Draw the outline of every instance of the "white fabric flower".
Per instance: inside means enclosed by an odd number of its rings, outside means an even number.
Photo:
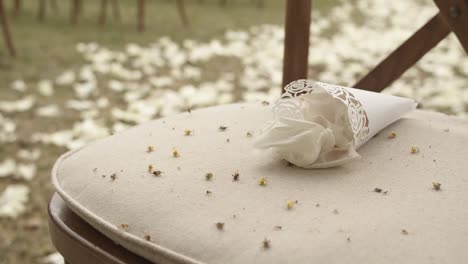
[[[297,166],[305,168],[325,168],[340,165],[360,157],[354,149],[354,138],[348,116],[348,110],[346,105],[330,96],[325,90],[321,90],[314,93],[297,97],[302,101],[301,105],[304,116],[301,119],[284,116],[279,116],[262,134],[256,142],[256,146],[260,148],[271,148],[283,158]]]

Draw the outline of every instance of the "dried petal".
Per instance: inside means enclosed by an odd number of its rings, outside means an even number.
[[[271,245],[270,244],[270,240],[269,240],[266,238],[264,239],[262,245],[263,243],[263,248],[265,249],[269,249]]]
[[[179,152],[175,149],[173,151],[173,157],[176,158],[180,157],[180,156]]]
[[[233,181],[238,181],[239,179],[240,174],[239,173],[237,170],[232,176],[233,177]]]
[[[213,173],[209,172],[210,173],[206,173],[205,177],[206,181],[208,181],[212,180],[213,176]]]
[[[220,230],[224,230],[224,225],[226,225],[222,222],[217,222],[216,225],[217,229]]]
[[[159,170],[156,170],[152,172],[153,174],[153,175],[157,176],[161,176],[163,172]]]

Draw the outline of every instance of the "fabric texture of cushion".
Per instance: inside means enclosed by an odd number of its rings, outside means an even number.
[[[461,263],[468,259],[466,247],[468,239],[468,120],[425,111],[415,111],[382,131],[359,150],[361,159],[340,167],[327,169],[307,170],[291,166],[270,151],[253,149],[253,141],[268,121],[273,119],[271,107],[260,104],[225,105],[188,112],[144,124],[64,154],[57,162],[51,175],[57,191],[72,210],[102,233],[131,251],[157,263]],[[163,173],[159,177],[149,172],[149,165]],[[435,190],[432,182],[441,183],[441,190]],[[391,130],[398,134],[392,139],[387,138]],[[419,149],[419,153],[410,153],[413,146]],[[264,176],[267,185],[258,184]],[[213,173],[211,180],[207,180],[206,173]],[[191,135],[185,135],[185,130],[191,130]],[[147,151],[149,146],[153,146],[155,151]],[[175,149],[180,156],[174,158]],[[233,177],[238,172],[238,181]]]

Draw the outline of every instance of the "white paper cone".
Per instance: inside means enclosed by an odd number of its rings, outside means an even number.
[[[303,168],[326,168],[340,165],[360,157],[356,150],[381,130],[415,108],[416,104],[413,100],[394,96],[306,80],[297,80],[286,86],[285,91],[274,106],[275,119],[269,125],[255,143],[258,148],[271,148],[288,161]]]

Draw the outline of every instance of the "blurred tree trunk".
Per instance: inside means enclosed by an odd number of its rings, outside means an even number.
[[[137,28],[139,32],[145,31],[144,30],[144,11],[145,1],[143,0],[137,0],[137,18],[138,22],[137,23]]]
[[[120,8],[118,0],[112,0],[113,15],[115,20],[120,23],[121,21]]]
[[[107,11],[108,1],[106,0],[101,0],[100,15],[99,19],[99,23],[102,27],[105,24],[107,16]]]
[[[17,16],[19,13],[21,9],[21,0],[16,0],[14,1],[13,12],[14,16]]]
[[[58,5],[56,0],[50,0],[52,11],[53,9],[54,14],[58,14],[59,10]]]
[[[16,52],[10,34],[8,22],[6,14],[4,7],[4,3],[3,0],[0,0],[0,20],[2,28],[4,38],[6,45],[7,48],[11,56],[14,57],[16,56]]]
[[[264,0],[253,0],[251,1],[253,5],[254,3],[257,7],[262,8],[264,7]]]
[[[177,0],[177,4],[179,12],[180,18],[181,16],[182,24],[185,26],[183,27],[187,27],[189,26],[189,22],[187,17],[185,5],[185,0]]]
[[[72,0],[70,16],[71,22],[74,26],[77,22],[78,18],[82,11],[81,0]]]
[[[38,13],[38,19],[39,21],[43,21],[45,17],[46,9],[46,0],[39,0]]]

